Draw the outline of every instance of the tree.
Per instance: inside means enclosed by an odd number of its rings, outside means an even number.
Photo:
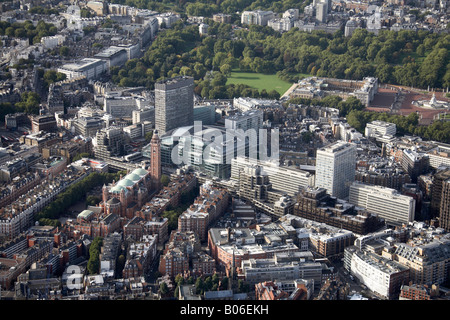
[[[89,258],[87,266],[88,273],[91,274],[97,274],[99,271],[100,265],[100,261],[99,257],[100,253],[100,249],[102,245],[103,242],[101,237],[96,237],[91,244],[90,248],[89,249]]]
[[[90,196],[87,196],[86,200],[86,204],[90,206],[95,206],[101,202],[103,200],[98,196],[92,195],[88,195]]]
[[[151,140],[153,135],[153,131],[150,131],[145,134],[145,139],[146,143],[149,143]]]
[[[66,46],[62,46],[61,48],[60,46],[59,53],[60,55],[65,57],[69,55],[70,51],[70,49]]]
[[[163,296],[167,295],[169,292],[169,290],[166,282],[162,282],[160,285],[159,290],[159,294],[160,292],[161,296]]]
[[[35,92],[28,91],[21,94],[21,102],[16,103],[16,107],[19,111],[24,112],[30,114],[39,114],[39,107],[41,99],[39,95]]]
[[[227,76],[231,75],[231,71],[232,69],[230,65],[225,63],[226,64],[221,65],[220,68],[220,72],[225,75]]]
[[[88,153],[78,153],[80,154],[76,154],[72,159],[72,163],[73,162],[80,160],[80,159],[89,157],[91,155]]]
[[[167,186],[169,184],[170,180],[170,179],[167,175],[163,174],[162,173],[161,179],[160,181],[163,186]]]
[[[126,258],[122,253],[117,259],[116,267],[118,276],[120,277],[122,276],[122,272],[126,262]]]
[[[204,280],[200,277],[198,278],[197,279],[195,283],[196,293],[197,294],[203,295],[202,294],[204,293],[205,289]]]

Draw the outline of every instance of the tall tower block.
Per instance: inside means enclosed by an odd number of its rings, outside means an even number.
[[[194,95],[194,78],[186,76],[180,76],[160,81],[155,83],[155,128],[162,134],[179,127],[194,125],[193,115]]]
[[[342,141],[338,141],[317,150],[316,155],[316,172],[315,185],[316,187],[325,188],[329,194],[340,199],[346,199],[349,195],[350,186],[355,179],[356,157],[356,145]]]

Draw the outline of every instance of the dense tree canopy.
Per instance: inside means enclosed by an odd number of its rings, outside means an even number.
[[[39,43],[42,37],[56,35],[58,30],[53,24],[46,22],[42,20],[38,22],[36,26],[33,25],[33,22],[28,20],[22,23],[16,22],[11,23],[7,21],[0,21],[0,35],[5,35],[10,37],[21,38],[28,38],[31,45],[32,44]]]
[[[174,0],[157,1],[155,0],[113,0],[113,2],[133,6],[142,9],[148,9],[161,12],[168,11],[174,11],[191,15],[210,16],[214,13],[222,12],[220,13],[234,14],[239,11],[260,9],[263,10],[271,10],[280,13],[292,8],[297,8],[301,10],[312,1],[309,0],[305,1],[283,0],[278,1],[268,0],[259,0],[255,1],[249,0],[225,0],[221,1],[203,0],[180,0],[182,1]]]
[[[331,34],[320,31],[304,32],[294,28],[282,34],[268,27],[253,25],[246,28],[231,30],[231,24],[221,24],[207,19],[209,27],[208,36],[200,36],[198,29],[195,25],[184,27],[182,21],[178,21],[172,29],[161,31],[142,59],[129,60],[123,68],[114,67],[111,71],[113,82],[125,86],[145,86],[153,89],[154,82],[164,78],[180,75],[194,76],[196,83],[195,92],[204,98],[232,98],[238,96],[262,97],[262,93],[247,86],[226,85],[226,80],[233,70],[271,74],[277,74],[280,79],[295,82],[303,75],[360,80],[368,76],[379,77],[379,82],[424,88],[445,88],[450,85],[450,64],[448,51],[450,47],[450,34],[436,34],[425,31],[401,31],[397,32],[384,30],[377,35],[364,29],[357,29],[351,37],[345,37],[341,31]]]

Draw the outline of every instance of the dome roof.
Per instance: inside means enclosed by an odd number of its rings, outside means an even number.
[[[123,178],[125,179],[128,179],[135,182],[140,180],[141,178],[142,177],[134,173],[131,173],[127,175]]]
[[[135,174],[141,177],[147,175],[148,173],[148,171],[142,168],[138,168],[134,170],[133,171],[131,174]]]
[[[119,201],[118,199],[114,197],[112,198],[106,202],[111,205],[112,204],[116,204],[120,203],[120,199]]]
[[[120,180],[117,185],[120,186],[127,187],[135,185],[133,181],[126,178],[125,178],[121,180]]]
[[[122,189],[123,189],[127,190],[126,189],[125,187],[120,185],[115,185],[117,186],[112,187],[110,191],[114,193],[120,193]]]

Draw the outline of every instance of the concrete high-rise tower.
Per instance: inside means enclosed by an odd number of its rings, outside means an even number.
[[[316,6],[316,18],[319,22],[324,23],[328,22],[327,21],[328,7],[328,3],[326,2],[319,2]]]
[[[164,80],[155,83],[155,128],[162,134],[176,128],[180,127],[193,125],[194,121],[193,115],[194,95],[194,80],[192,77],[184,76],[177,77]]]
[[[356,146],[351,143],[340,141],[338,141],[327,146],[317,150],[316,159],[316,169],[315,186],[318,187],[325,188],[329,194],[340,199],[346,199],[349,194],[349,190],[350,186],[355,179],[356,155]]]

